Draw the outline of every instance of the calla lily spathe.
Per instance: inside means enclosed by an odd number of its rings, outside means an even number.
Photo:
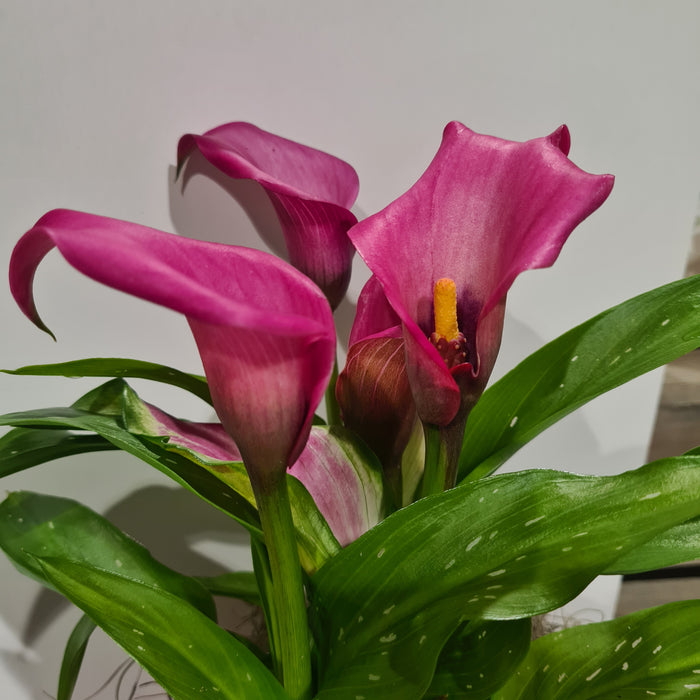
[[[361,293],[353,343],[372,335],[402,335],[405,345],[408,376],[419,416],[427,425],[446,426],[460,413],[462,419],[484,389],[500,346],[506,294],[520,271],[552,265],[570,232],[605,200],[613,186],[613,176],[586,174],[567,158],[571,138],[565,126],[549,136],[519,143],[476,133],[454,121],[446,126],[438,153],[416,184],[387,208],[353,226],[348,235],[374,275]],[[466,357],[450,366],[429,338],[435,330],[433,295],[435,283],[443,277],[455,282],[457,322],[465,340]]]
[[[177,153],[178,171],[195,150],[223,173],[232,178],[253,180],[262,186],[274,206],[282,227],[291,263],[314,281],[324,292],[334,309],[340,303],[348,287],[354,250],[346,232],[357,220],[350,210],[358,194],[359,184],[357,174],[349,164],[329,154],[281,137],[244,122],[234,122],[217,127],[201,135],[187,134],[180,139]]]
[[[194,335],[211,390],[214,407],[222,423],[235,442],[248,469],[259,473],[285,469],[299,457],[308,437],[315,408],[320,402],[332,371],[335,353],[335,334],[330,306],[322,293],[307,277],[274,256],[250,249],[198,241],[169,234],[132,223],[68,210],[55,210],[46,214],[19,240],[10,263],[10,285],[19,307],[37,326],[48,331],[36,311],[32,288],[34,273],[45,254],[55,246],[72,266],[98,282],[185,314]]]

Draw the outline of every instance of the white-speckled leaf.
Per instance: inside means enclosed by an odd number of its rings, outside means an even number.
[[[476,479],[491,473],[529,441],[555,422],[597,396],[700,346],[700,275],[669,284],[626,301],[571,330],[532,354],[483,394],[468,419],[459,468],[460,478]]]
[[[76,605],[82,609],[156,680],[176,700],[192,700],[196,698],[215,700],[288,700],[287,695],[271,673],[256,656],[230,634],[183,600],[156,586],[64,559],[51,557],[36,559],[47,579]]]
[[[598,574],[626,552],[676,524],[700,515],[700,457],[682,457],[660,461],[625,474],[608,477],[586,477],[545,470],[490,477],[426,499],[396,512],[333,558],[312,579],[312,610],[322,651],[319,700],[337,700],[358,696],[386,700],[420,698],[431,683],[432,665],[461,618],[518,619],[551,610],[573,598]]]
[[[545,636],[533,642],[529,653],[509,682],[494,696],[494,700],[636,700],[657,697],[672,700],[700,697],[700,600],[671,604],[639,612],[611,621],[580,626]]]
[[[202,584],[167,567],[153,558],[147,549],[125,534],[105,518],[74,500],[24,491],[11,493],[0,505],[0,547],[19,570],[47,585],[41,567],[37,565],[35,557],[60,557],[109,571],[159,587],[186,600],[209,616],[215,619],[216,613],[212,597]]]

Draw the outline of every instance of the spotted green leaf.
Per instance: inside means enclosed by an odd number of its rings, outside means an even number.
[[[40,409],[8,414],[0,416],[0,425],[19,427],[60,428],[96,433],[115,447],[131,454],[157,469],[226,514],[233,518],[256,536],[262,536],[256,511],[250,503],[212,474],[182,455],[167,451],[163,446],[131,434],[121,426],[119,416],[112,412],[113,405],[106,403],[105,414],[97,414],[77,407]],[[54,458],[48,453],[47,459]]]
[[[676,700],[700,697],[700,601],[684,601],[646,610],[611,621],[580,626],[545,636],[533,642],[530,651],[516,672],[502,689],[494,695],[494,700],[602,700],[617,698],[631,700],[656,696]]]
[[[59,557],[96,567],[163,588],[188,601],[213,619],[216,614],[212,596],[199,582],[172,570],[155,560],[145,548],[126,535],[100,515],[73,500],[29,492],[12,492],[0,505],[0,547],[19,570],[42,583],[47,584],[41,567],[36,564],[35,556]]]
[[[181,598],[153,584],[127,577],[117,572],[104,570],[58,557],[36,557],[37,562],[52,585],[83,610],[157,681],[176,700],[191,700],[195,698],[214,700],[286,700],[288,696],[265,665],[239,641]]]
[[[636,297],[606,311],[566,333],[532,354],[484,393],[468,419],[459,466],[459,478],[474,480],[493,472],[525,444],[552,424],[599,395],[697,348],[700,344],[700,275],[669,284]]]
[[[460,619],[521,619],[553,609],[575,597],[593,578],[626,553],[674,525],[700,515],[700,457],[681,457],[659,461],[628,473],[607,477],[589,477],[544,470],[489,477],[422,500],[397,512],[340,552],[312,577],[312,611],[321,651],[319,700],[362,696],[401,700],[421,697],[429,685],[432,667]]]

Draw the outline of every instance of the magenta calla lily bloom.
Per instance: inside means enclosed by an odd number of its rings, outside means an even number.
[[[587,174],[567,159],[570,141],[567,127],[562,127],[549,136],[519,143],[476,133],[454,121],[445,128],[441,145],[431,164],[414,186],[386,208],[354,226],[348,234],[374,276],[361,295],[357,329],[353,333],[354,342],[367,335],[396,334],[395,321],[400,321],[406,351],[408,375],[419,416],[424,423],[446,427],[460,411],[462,418],[486,386],[500,345],[506,293],[520,271],[552,265],[571,230],[603,203],[613,186],[613,176]],[[444,277],[454,281],[456,288],[456,316],[465,355],[448,358],[429,340],[435,329],[433,295],[435,282]]]
[[[357,220],[350,210],[358,194],[359,184],[357,174],[351,166],[338,158],[265,131],[249,123],[235,122],[217,127],[201,135],[187,134],[179,140],[177,157],[179,170],[193,151],[198,150],[204,158],[225,174],[235,179],[251,179],[263,187],[275,208],[283,230],[291,263],[314,281],[324,291],[333,309],[340,303],[348,287],[354,249],[347,236],[347,231]]]
[[[45,254],[55,246],[73,267],[101,283],[185,314],[197,343],[217,414],[239,449],[248,470],[263,473],[285,469],[297,459],[308,438],[314,411],[322,397],[332,370],[335,354],[335,333],[330,305],[317,286],[295,269],[271,255],[250,249],[192,240],[131,223],[68,210],[56,210],[48,213],[18,241],[10,263],[11,290],[22,311],[39,327],[48,331],[36,311],[32,290],[33,274]]]

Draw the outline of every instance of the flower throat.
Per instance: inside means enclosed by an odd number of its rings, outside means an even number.
[[[466,338],[459,330],[457,319],[456,290],[455,282],[449,278],[441,278],[435,282],[433,295],[434,305],[434,316],[435,330],[430,336],[430,341],[438,351],[449,370],[457,365],[467,362],[467,352],[468,348]]]

